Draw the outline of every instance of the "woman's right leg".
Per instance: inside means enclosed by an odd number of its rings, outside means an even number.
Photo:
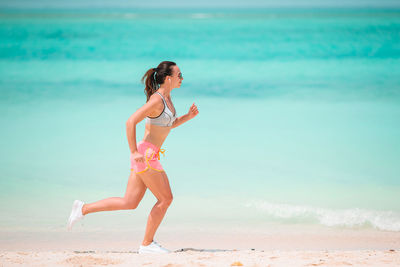
[[[144,195],[147,188],[143,182],[134,171],[131,171],[125,195],[124,197],[112,197],[108,198],[92,203],[88,204],[84,204],[82,208],[82,214],[85,215],[89,213],[97,212],[102,211],[123,210],[130,209],[135,209],[138,205],[142,199]]]

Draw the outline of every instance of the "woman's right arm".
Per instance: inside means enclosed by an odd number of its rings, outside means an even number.
[[[146,103],[141,107],[133,114],[130,116],[126,123],[126,130],[128,141],[129,147],[132,154],[136,152],[137,152],[136,137],[136,125],[140,122],[147,116],[151,115],[151,112],[161,104],[162,104],[161,100],[162,101],[160,96],[157,97],[158,94],[155,94],[155,96],[152,95],[147,103]]]

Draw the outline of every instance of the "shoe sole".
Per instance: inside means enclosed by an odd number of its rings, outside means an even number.
[[[158,251],[148,250],[141,248],[139,248],[138,253],[139,254],[167,254],[171,252],[171,251],[166,252],[164,251]]]
[[[138,251],[138,254],[167,254],[171,252],[162,252],[148,251]]]
[[[77,208],[78,210],[79,205],[79,201],[77,200],[75,200],[72,206],[72,208],[70,216],[68,220],[67,229],[68,230],[70,231],[72,229],[73,223],[71,222],[73,217],[75,217],[72,215],[75,215]]]

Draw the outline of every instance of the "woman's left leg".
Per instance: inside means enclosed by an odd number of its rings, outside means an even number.
[[[165,171],[160,172],[150,169],[143,173],[139,174],[140,177],[157,199],[157,201],[153,207],[148,218],[144,239],[142,243],[143,247],[149,245],[153,240],[155,233],[161,222],[166,212],[172,201],[173,197],[167,175],[166,175]]]

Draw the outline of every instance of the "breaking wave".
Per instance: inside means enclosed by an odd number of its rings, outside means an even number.
[[[400,215],[398,212],[388,211],[379,211],[356,208],[346,209],[331,209],[316,207],[301,205],[283,204],[273,203],[266,201],[254,200],[244,203],[245,207],[250,207],[255,208],[274,218],[287,219],[289,220],[294,219],[302,221],[307,221],[311,220],[327,226],[344,226],[348,227],[371,226],[374,228],[381,230],[396,231],[400,231]]]

